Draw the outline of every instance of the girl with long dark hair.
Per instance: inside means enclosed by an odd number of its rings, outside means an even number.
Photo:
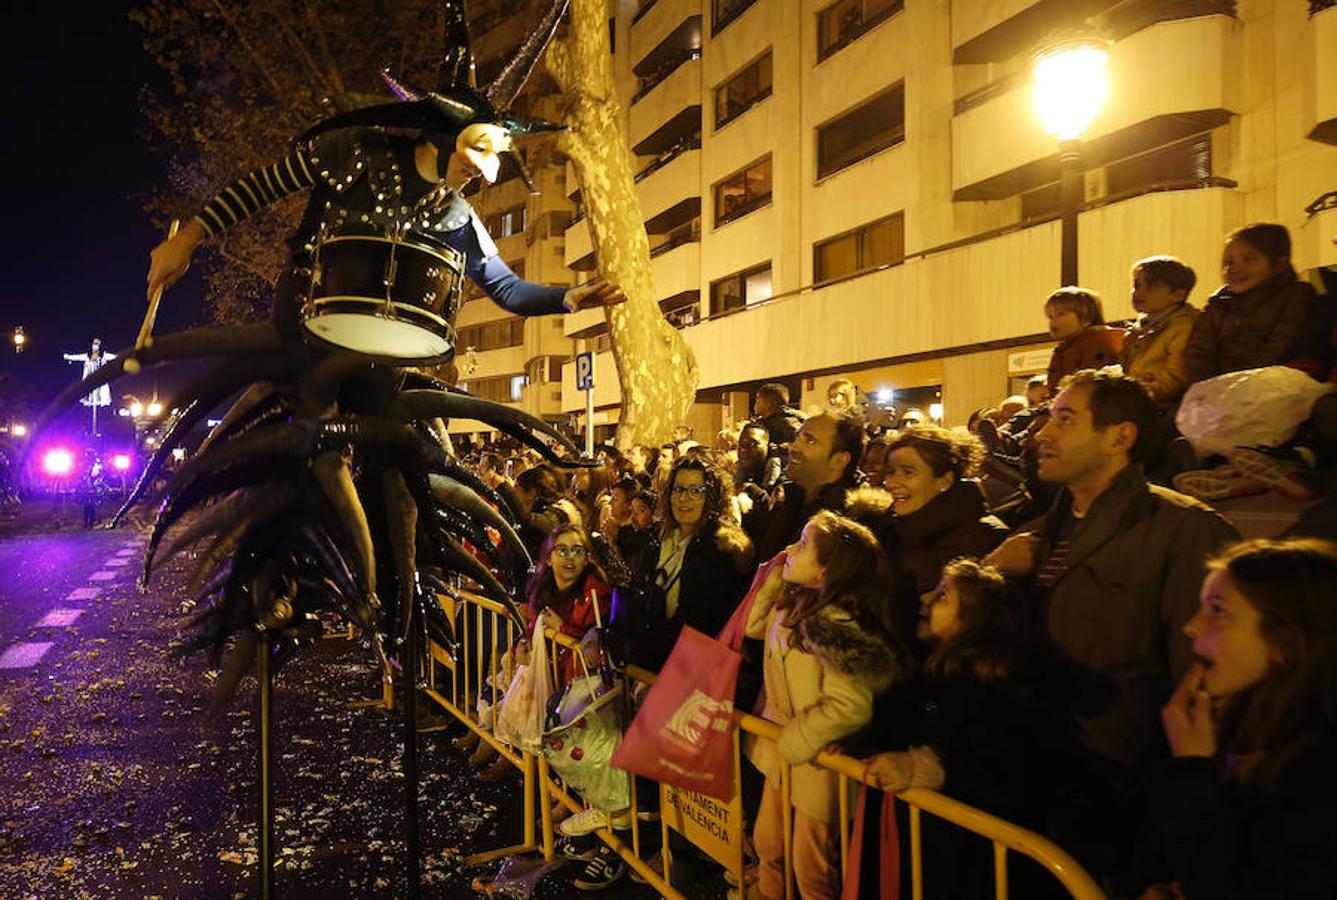
[[[1236,544],[1210,563],[1198,611],[1184,627],[1197,660],[1163,710],[1163,722],[1173,757],[1153,783],[1153,808],[1160,839],[1173,868],[1173,884],[1150,889],[1145,897],[1181,897],[1187,900],[1234,898],[1303,900],[1332,897],[1337,881],[1337,607],[1337,545],[1313,540],[1254,540]]]
[[[868,528],[827,510],[809,519],[798,541],[770,563],[748,614],[747,636],[765,641],[762,665],[765,684],[764,716],[782,726],[778,743],[748,741],[747,756],[766,779],[753,833],[759,860],[759,890],[764,897],[783,897],[785,880],[783,824],[786,815],[780,790],[782,763],[792,765],[791,802],[793,809],[792,863],[800,894],[805,898],[840,897],[838,780],[834,773],[810,764],[820,750],[864,728],[871,716],[874,694],[908,673],[909,661],[882,629],[880,610],[882,552]]]

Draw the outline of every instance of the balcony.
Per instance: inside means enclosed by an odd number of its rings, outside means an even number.
[[[912,255],[903,264],[816,289],[783,295],[705,321],[683,331],[699,362],[701,389],[719,388],[755,380],[963,349],[1003,346],[1043,331],[1042,300],[1059,280],[1059,223],[1050,223]],[[1219,261],[1219,238],[1243,213],[1241,194],[1225,187],[1149,194],[1091,209],[1080,215],[1081,281],[1104,294],[1110,319],[1128,317],[1128,261],[1169,249],[1200,272],[1212,272]],[[685,280],[698,245],[681,246],[662,258],[666,267],[678,253],[684,262],[679,271]],[[618,402],[604,367],[597,379],[596,404]],[[584,400],[574,389],[574,372],[564,379],[564,409],[578,409]],[[656,268],[656,290],[662,294],[672,276]],[[943,295],[955,298],[951,305],[934,302]]]
[[[701,153],[698,148],[681,152],[661,165],[650,170],[644,178],[638,177],[637,191],[648,234],[665,233],[699,215],[701,203]]]
[[[1296,242],[1295,255],[1297,263],[1309,268],[1321,266],[1337,267],[1337,242],[1332,241],[1332,236],[1337,233],[1337,191],[1329,191],[1305,207],[1309,217],[1303,226]]]
[[[592,336],[605,329],[607,320],[602,308],[594,308],[566,314],[562,317],[563,334],[570,339],[583,339]]]
[[[1314,11],[1305,30],[1304,39],[1304,60],[1302,84],[1302,99],[1303,127],[1308,138],[1330,144],[1337,144],[1337,56],[1333,53],[1337,45],[1337,5]]]
[[[699,293],[701,281],[700,256],[700,243],[690,242],[677,245],[662,253],[652,255],[651,266],[655,296],[659,301],[672,300],[690,293]],[[670,303],[671,308],[680,304]]]
[[[486,351],[479,351],[473,354],[472,358],[475,362],[475,368],[467,380],[472,380],[509,375],[519,375],[524,373],[527,352],[523,344],[512,347]],[[465,348],[461,348],[462,356]]]
[[[1233,17],[1219,15],[1154,24],[1115,44],[1109,56],[1109,80],[1114,89],[1105,108],[1089,128],[1084,152],[1088,165],[1095,166],[1225,124],[1239,106],[1238,38]],[[1058,180],[1057,143],[1041,129],[1032,108],[1029,79],[1019,79],[1012,88],[964,110],[952,119],[953,185],[955,200],[988,200],[1008,197]],[[1192,79],[1181,77],[1184,70],[1200,73]]]
[[[644,60],[675,35],[687,21],[694,19],[697,33],[697,48],[701,47],[701,10],[702,0],[659,0],[653,6],[639,13],[631,25],[631,34],[627,41],[631,59],[635,60],[636,74],[644,75],[639,66]]]
[[[685,61],[629,110],[630,121],[629,136],[634,151],[639,155],[653,155],[671,147],[680,139],[694,133],[700,134],[701,74],[702,61],[698,58]],[[690,112],[695,109],[695,127],[690,127]],[[689,113],[689,118],[683,120],[683,113]]]
[[[564,233],[564,264],[569,268],[579,271],[589,271],[596,268],[589,223],[583,216],[579,220],[574,220]]]
[[[953,62],[958,65],[999,62],[1031,49],[1051,30],[1074,26],[1092,14],[1116,4],[1113,0],[994,0],[951,0]]]
[[[636,62],[631,71],[640,81],[640,89],[631,102],[635,103],[640,95],[646,94],[687,59],[701,57],[701,16],[695,15],[679,20],[673,29],[653,45],[641,39],[649,34],[636,28],[631,31],[631,56]],[[642,51],[641,47],[651,47]]]
[[[621,400],[620,382],[618,378],[614,359],[611,350],[594,354],[594,373],[595,379],[594,404],[596,408],[620,404]],[[566,412],[583,410],[585,406],[585,393],[576,389],[575,360],[562,365],[561,398],[561,409]]]

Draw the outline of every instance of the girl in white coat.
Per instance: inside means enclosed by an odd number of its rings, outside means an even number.
[[[762,716],[783,726],[778,742],[753,741],[747,757],[767,778],[754,830],[754,842],[760,861],[758,891],[767,898],[784,896],[783,818],[788,812],[781,803],[780,774],[783,762],[792,766],[793,868],[801,896],[807,900],[840,896],[838,786],[836,774],[810,764],[819,751],[861,729],[870,720],[874,695],[909,670],[907,662],[882,630],[880,605],[885,589],[878,577],[884,567],[879,545],[868,528],[828,511],[819,512],[807,523],[799,540],[770,564],[748,617],[747,636],[764,640]]]

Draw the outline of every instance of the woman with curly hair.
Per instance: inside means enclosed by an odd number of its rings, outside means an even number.
[[[888,556],[894,591],[889,624],[895,634],[907,639],[915,634],[920,597],[936,588],[946,564],[957,557],[983,557],[999,544],[1007,534],[1007,526],[987,511],[984,496],[977,478],[986,451],[976,436],[931,425],[919,425],[902,431],[888,446],[883,490],[865,489],[852,493],[847,509],[851,516],[872,526]]]
[[[752,544],[732,516],[732,477],[707,451],[693,450],[675,460],[665,480],[666,488],[659,498],[659,553],[645,555],[639,582],[646,586],[651,608],[645,610],[646,640],[633,649],[633,660],[656,671],[662,666],[685,624],[713,637],[725,624],[745,594],[751,579],[753,553]]]

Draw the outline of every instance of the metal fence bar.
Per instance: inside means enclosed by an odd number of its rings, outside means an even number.
[[[477,672],[479,696],[483,687],[481,653],[495,650],[495,638],[503,621],[511,648],[517,645],[517,631],[499,603],[461,591],[466,623],[470,604],[475,607],[475,666],[469,666],[469,628],[462,637],[465,705],[461,706],[432,688],[429,695],[522,770],[526,777],[525,844],[472,858],[476,860],[541,848],[546,858],[553,858],[555,834],[551,803],[558,802],[574,812],[582,809],[582,803],[554,778],[545,758],[500,743],[477,718],[477,704],[467,704],[469,668]],[[928,813],[990,840],[994,849],[995,893],[1000,900],[1008,900],[1007,853],[1010,849],[1035,859],[1077,900],[1103,900],[1104,896],[1093,880],[1066,852],[1041,836],[936,792],[913,788],[896,797],[908,805],[912,900],[924,900],[921,813]],[[681,897],[670,884],[669,823],[661,808],[662,871],[654,871],[640,856],[641,847],[635,777],[631,777],[632,834],[629,846],[609,827],[595,833],[663,897]],[[843,872],[851,850],[849,785],[867,783],[862,760],[822,751],[812,763],[837,774],[840,858]],[[785,889],[786,900],[796,896],[793,868],[794,845],[791,766],[782,762],[780,781]],[[735,757],[735,792],[741,789],[737,779],[742,760],[737,754],[742,733],[774,743],[781,729],[776,723],[736,711],[734,735]],[[555,683],[559,672],[558,655],[579,651],[579,641],[562,633],[549,632],[550,664]],[[628,666],[624,678],[652,684],[657,676],[637,666]],[[482,647],[483,613],[492,616],[494,642],[491,648]],[[740,893],[746,897],[747,881],[739,870]],[[490,719],[494,725],[498,697],[494,696]],[[624,696],[629,704],[630,683],[623,681]],[[459,691],[461,678],[453,678],[453,687]],[[495,653],[491,670],[496,677]]]
[[[922,843],[920,812],[919,808],[912,805],[909,808],[911,865],[912,877],[912,900],[923,900]]]

